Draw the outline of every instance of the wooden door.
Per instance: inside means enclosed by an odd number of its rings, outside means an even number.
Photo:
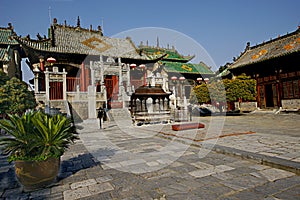
[[[50,90],[49,89],[50,95],[50,100],[59,100],[63,99],[63,82],[49,82]]]
[[[107,97],[108,100],[117,100],[118,98],[118,94],[119,90],[118,85],[118,76],[114,75],[107,75],[105,78],[104,83],[106,87]]]

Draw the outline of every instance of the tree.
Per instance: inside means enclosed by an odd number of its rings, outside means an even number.
[[[206,84],[204,83],[201,84],[194,87],[191,93],[190,102],[193,103],[199,103],[201,104],[210,102],[210,98],[208,89]]]
[[[194,87],[192,93],[191,99],[191,103],[206,103],[210,102],[215,106],[219,107],[220,111],[226,102],[248,101],[252,101],[256,100],[256,94],[257,96],[256,87],[256,81],[249,76],[244,75],[246,74],[242,74],[232,79],[228,79],[220,80],[213,78],[207,83],[203,83]]]
[[[16,114],[14,113],[20,114],[24,113],[27,109],[34,109],[36,106],[36,102],[35,97],[33,92],[28,90],[28,87],[26,83],[14,77],[5,82],[5,84],[1,85],[0,86],[0,113],[4,118],[4,115],[9,113],[12,114]],[[1,81],[4,82],[5,76],[1,76]]]
[[[226,89],[226,95],[227,101],[231,102],[242,101],[252,101],[256,100],[256,94],[257,96],[256,87],[256,80],[250,78],[252,77],[248,76],[244,75],[246,74],[241,74],[234,79],[228,80],[224,80],[224,84]]]
[[[4,73],[1,69],[0,72],[0,86],[4,85],[6,82],[7,80],[8,82],[9,78],[6,74],[7,73]]]

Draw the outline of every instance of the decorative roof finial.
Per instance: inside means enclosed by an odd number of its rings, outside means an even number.
[[[56,25],[57,23],[57,18],[53,18],[53,25]]]
[[[102,26],[101,28],[100,24],[97,28],[99,33],[100,33],[101,36],[103,36]]]
[[[250,42],[247,42],[246,46],[245,51],[250,49]]]
[[[157,37],[157,48],[159,48],[159,37]]]
[[[80,27],[80,17],[78,15],[77,22],[77,27]]]
[[[12,23],[8,23],[8,29],[14,30],[12,29],[14,29],[12,25]]]

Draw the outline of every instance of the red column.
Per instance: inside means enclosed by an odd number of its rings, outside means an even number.
[[[85,67],[83,62],[81,65],[80,81],[80,91],[84,92],[85,90],[86,92],[85,83]]]
[[[114,75],[112,76],[113,82],[113,96],[114,100],[116,100],[118,96],[119,90],[118,76]]]
[[[44,62],[42,61],[40,61],[40,67],[41,71],[44,71]]]

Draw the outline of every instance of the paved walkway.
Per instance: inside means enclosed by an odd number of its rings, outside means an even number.
[[[49,187],[39,190],[25,193],[14,177],[14,170],[12,164],[7,163],[5,155],[0,156],[0,199],[140,199],[275,199],[300,199],[300,176],[297,175],[300,162],[299,139],[300,115],[248,115],[239,116],[193,118],[193,122],[200,121],[206,125],[205,130],[171,131],[170,125],[156,125],[136,127],[127,126],[130,121],[118,120],[104,123],[104,129],[99,130],[96,120],[77,125],[81,140],[77,141],[66,153],[62,158],[61,171],[57,181]]]

